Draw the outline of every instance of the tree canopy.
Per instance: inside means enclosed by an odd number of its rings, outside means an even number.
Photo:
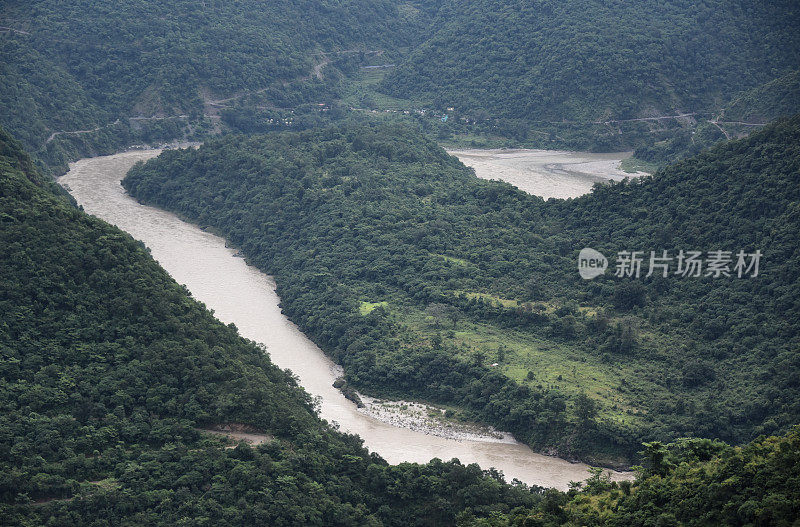
[[[263,348],[238,336],[235,327],[222,324],[154,261],[143,246],[118,229],[78,210],[53,189],[55,183],[40,175],[16,142],[0,131],[0,325],[0,525],[172,525],[183,522],[223,525],[452,525],[457,514],[468,507],[483,516],[537,503],[538,491],[503,483],[499,475],[454,461],[392,466],[363,448],[361,438],[336,431],[317,417],[312,400],[289,373],[274,366]],[[229,423],[247,427],[267,438],[260,446],[231,442],[204,432],[206,428]]]
[[[795,116],[741,141],[728,143],[641,180],[603,186],[580,199],[542,201],[502,183],[479,180],[457,160],[412,130],[397,126],[363,127],[221,139],[194,150],[171,151],[131,171],[122,184],[136,197],[176,212],[195,222],[218,229],[260,268],[275,276],[285,313],[344,367],[351,385],[372,393],[416,397],[459,406],[467,415],[506,429],[533,446],[610,463],[633,458],[640,441],[694,435],[741,443],[762,434],[784,431],[797,421],[798,281],[791,270],[798,264],[796,250],[800,118]],[[618,278],[609,273],[592,281],[581,280],[576,271],[578,250],[591,246],[610,256],[620,251],[670,251],[674,260],[679,250],[764,252],[763,268],[757,277],[662,277]],[[589,419],[579,397],[588,385],[598,408],[597,418]],[[449,324],[443,324],[444,305],[457,312]],[[382,309],[361,309],[378,302]]]

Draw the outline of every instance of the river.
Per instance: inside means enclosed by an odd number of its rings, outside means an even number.
[[[573,198],[590,192],[594,184],[644,175],[644,172],[628,173],[619,168],[620,162],[631,155],[631,152],[613,153],[598,153],[521,149],[473,149],[448,151],[466,165],[473,168],[477,176],[484,179],[505,181],[528,193],[545,198]]]
[[[194,298],[204,303],[222,322],[235,324],[243,336],[265,345],[273,362],[282,368],[289,368],[298,376],[302,386],[310,393],[321,398],[320,414],[325,420],[338,423],[341,429],[361,436],[368,448],[394,464],[406,461],[424,463],[435,457],[444,460],[457,458],[463,463],[477,463],[483,468],[494,467],[503,472],[509,482],[513,477],[529,484],[566,489],[570,481],[579,481],[588,477],[587,466],[536,453],[506,435],[499,438],[488,435],[468,434],[460,439],[418,429],[393,425],[360,410],[332,386],[340,370],[327,356],[281,313],[273,279],[247,264],[222,239],[159,209],[142,205],[126,194],[119,182],[134,163],[157,156],[160,150],[143,150],[81,160],[70,165],[70,171],[58,180],[87,212],[117,226],[145,244],[159,263],[178,282],[186,285]],[[614,479],[629,479],[630,473],[613,473]]]

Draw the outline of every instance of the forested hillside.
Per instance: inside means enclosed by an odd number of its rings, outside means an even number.
[[[225,139],[208,143],[198,150],[172,151],[130,172],[123,185],[138,199],[172,210],[200,224],[219,229],[258,266],[276,277],[285,313],[342,365],[352,385],[372,393],[417,397],[459,407],[465,417],[477,418],[508,430],[535,447],[607,462],[632,460],[640,441],[693,435],[743,443],[762,433],[780,432],[798,421],[798,285],[796,276],[800,158],[800,116],[740,141],[728,143],[641,181],[605,186],[578,200],[544,202],[501,183],[479,180],[453,157],[408,128],[367,127]],[[760,276],[753,278],[616,278],[611,273],[587,283],[577,275],[577,251],[588,245],[612,256],[618,251],[669,251],[760,250],[765,255]]]
[[[361,438],[336,432],[316,417],[311,399],[290,375],[274,366],[263,349],[237,335],[235,327],[223,325],[160,268],[141,245],[125,233],[83,213],[52,191],[53,183],[38,174],[18,144],[0,130],[0,324],[0,525],[172,525],[183,522],[223,525],[441,525],[454,523],[455,515],[467,507],[481,515],[535,505],[540,497],[525,487],[511,487],[476,467],[455,462],[391,466],[362,447]],[[267,441],[258,446],[226,442],[202,429],[232,422],[264,435]]]
[[[697,154],[703,150],[726,140],[743,137],[764,125],[778,118],[791,116],[800,112],[800,70],[794,70],[776,79],[737,94],[712,118],[700,121],[695,127],[691,127],[669,134],[666,139],[662,139],[655,133],[633,152],[636,158],[652,163],[665,165]]]
[[[710,118],[739,92],[770,81],[800,64],[800,10],[796,2],[785,0],[767,3],[750,0],[718,0],[700,3],[681,0],[625,2],[590,0],[549,1],[480,0],[467,2],[445,1],[432,25],[435,33],[384,78],[381,90],[396,97],[425,101],[441,109],[452,107],[478,122],[516,121],[520,129],[517,138],[546,144],[548,139],[569,138],[595,148],[623,148],[644,134],[685,126],[694,119]],[[625,120],[691,114],[680,120],[627,121]]]
[[[680,440],[664,446],[655,443],[644,446],[642,472],[635,482],[611,483],[597,471],[585,484],[566,493],[551,489],[543,493],[505,485],[472,466],[438,462],[389,466],[363,449],[358,438],[332,431],[315,417],[309,398],[288,374],[277,369],[259,347],[238,337],[233,327],[223,325],[168,277],[138,243],[122,232],[80,212],[55,193],[52,182],[39,175],[19,145],[0,130],[0,241],[7,250],[0,253],[0,398],[3,408],[0,442],[0,525],[101,525],[201,523],[240,525],[568,525],[749,525],[781,525],[800,514],[798,429],[785,436],[761,439],[740,449],[710,440]],[[227,442],[202,430],[209,425],[229,422],[248,423],[251,430],[265,434],[266,442],[256,447]]]
[[[800,112],[800,70],[795,70],[779,78],[745,92],[736,97],[725,109],[721,119],[726,122],[760,123],[764,124],[780,117],[787,116]]]
[[[697,527],[711,525],[742,526],[760,525],[765,526],[794,525],[800,515],[800,431],[796,426],[787,436],[762,438],[741,448],[733,448],[717,441],[682,439],[666,445],[655,443],[646,445],[643,454],[644,466],[635,482],[610,482],[597,472],[580,490],[574,489],[565,494],[549,491],[540,505],[529,511],[518,510],[506,515],[497,515],[490,521],[471,517],[468,511],[461,515],[459,525],[465,527],[547,526],[607,526],[611,527],[678,526]]]
[[[301,129],[336,122],[384,119],[423,122],[428,135],[463,143],[562,147],[614,151],[665,141],[692,141],[693,127],[715,117],[741,94],[785,76],[800,63],[800,13],[795,2],[715,1],[702,4],[679,0],[628,3],[587,0],[523,2],[519,0],[457,2],[441,0],[394,2],[284,0],[275,2],[213,0],[165,2],[128,0],[111,4],[86,0],[38,0],[0,4],[0,122],[52,169],[63,172],[68,161],[100,152],[107,153],[135,144],[202,138],[229,130],[257,132],[279,129]],[[701,146],[715,143],[717,126],[707,127]],[[782,102],[769,108],[753,107],[763,116],[787,105]]]
[[[800,282],[794,270],[800,263],[800,214],[800,115],[773,124],[743,140],[725,143],[638,181],[595,188],[593,193],[570,202],[551,202],[563,228],[573,233],[575,247],[594,247],[610,257],[619,251],[643,251],[648,260],[652,250],[660,257],[665,249],[673,259],[670,277],[663,278],[658,267],[648,280],[618,283],[606,278],[581,284],[587,302],[599,304],[610,299],[616,312],[638,329],[642,338],[629,352],[661,363],[655,383],[671,388],[672,395],[655,395],[651,408],[668,416],[672,436],[697,435],[740,442],[753,435],[785,429],[796,422],[800,407],[797,402],[800,338]],[[681,279],[678,270],[678,252],[701,251],[707,263],[712,251],[731,251],[730,277],[713,278],[704,269],[702,279]],[[759,274],[736,275],[737,252],[763,252]],[[657,328],[671,336],[645,344],[648,328]],[[642,384],[633,383],[633,390],[643,389]]]
[[[0,0],[0,526],[250,525],[528,527],[800,526],[800,30],[798,0],[174,0]],[[134,197],[221,236],[249,263],[274,277],[282,312],[343,369],[333,386],[361,405],[358,393],[376,398],[372,410],[416,408],[448,430],[506,431],[538,452],[596,466],[566,492],[505,481],[502,472],[453,459],[390,465],[356,436],[320,418],[319,406],[292,372],[273,365],[268,348],[240,336],[159,266],[141,241],[85,212],[54,179],[72,160],[149,146],[163,148],[161,155],[130,170],[121,185]],[[601,185],[579,198],[542,200],[503,182],[482,179],[444,149],[462,147],[627,152],[623,169],[657,171],[649,176]],[[602,174],[610,164],[604,161],[547,165],[548,174],[575,178],[577,166]],[[599,466],[635,471],[635,479],[612,482]],[[401,426],[417,427],[409,410]]]
[[[331,99],[330,83],[321,82],[324,65],[359,57],[357,52],[391,53],[410,45],[423,34],[419,29],[421,13],[412,2],[402,6],[387,0],[377,1],[349,0],[345,2],[297,0],[272,2],[219,0],[159,2],[151,0],[130,0],[108,3],[85,0],[5,2],[0,7],[0,109],[0,124],[12,131],[29,148],[54,165],[97,150],[118,148],[132,143],[159,141],[202,131],[204,126],[218,126],[219,111],[240,101],[246,93],[255,95],[249,106],[288,107]]]

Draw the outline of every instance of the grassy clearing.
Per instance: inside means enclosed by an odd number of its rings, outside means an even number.
[[[105,479],[96,481],[90,481],[86,483],[94,487],[107,491],[116,489],[122,487],[121,483],[114,477],[110,477]]]
[[[551,314],[557,311],[563,305],[556,302],[550,301],[546,301],[522,303],[516,300],[503,298],[498,296],[479,292],[459,291],[455,291],[453,295],[463,295],[469,299],[482,299],[498,306],[514,309],[520,307],[526,307],[538,313]],[[598,313],[596,307],[584,306],[578,306],[577,309],[580,314],[587,316],[592,316]]]
[[[426,108],[431,106],[422,101],[396,98],[379,92],[377,88],[384,77],[390,70],[381,68],[372,68],[368,69],[361,69],[347,80],[341,101],[344,105],[352,107],[379,110],[407,110],[413,108]]]
[[[460,294],[469,299],[482,299],[506,308],[515,308],[520,306],[519,302],[517,300],[500,298],[501,297],[484,293],[474,292],[458,291],[454,294],[458,295]]]
[[[466,267],[472,265],[469,261],[462,259],[449,256],[441,254],[434,254],[434,256],[444,259],[446,262],[462,267]]]
[[[645,172],[651,174],[655,172],[658,168],[657,164],[646,161],[633,157],[629,157],[622,160],[620,164],[620,169],[628,173]]]
[[[555,388],[567,394],[573,395],[584,392],[600,404],[602,417],[628,424],[635,424],[642,419],[643,410],[636,408],[618,388],[626,377],[630,378],[633,374],[634,364],[623,365],[603,362],[597,357],[586,353],[577,345],[549,340],[520,331],[502,328],[489,324],[462,320],[453,325],[448,322],[436,327],[431,318],[420,309],[405,307],[392,313],[407,330],[421,340],[432,341],[436,335],[441,337],[443,346],[451,347],[464,359],[472,360],[479,355],[486,366],[499,368],[505,375],[523,385]],[[507,305],[512,305],[515,301],[496,298]]]
[[[378,302],[369,302],[363,301],[359,307],[359,311],[362,316],[366,316],[378,307],[383,307],[384,309],[388,307],[388,302],[384,301]]]

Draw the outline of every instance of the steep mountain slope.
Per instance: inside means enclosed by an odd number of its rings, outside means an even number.
[[[290,375],[274,366],[262,349],[238,336],[234,327],[223,325],[168,276],[136,241],[123,232],[81,212],[51,190],[52,182],[38,174],[20,146],[0,129],[0,307],[0,525],[172,525],[185,522],[223,525],[452,525],[456,514],[467,506],[485,515],[537,501],[527,488],[505,485],[474,466],[466,467],[456,462],[390,466],[364,449],[359,438],[334,431],[316,417],[311,400]],[[230,444],[199,429],[223,423],[236,423],[265,434],[265,443],[256,447]]]
[[[668,328],[672,337],[651,349],[643,344],[633,353],[660,362],[658,385],[667,386],[683,385],[689,398],[673,388],[671,397],[654,396],[651,408],[669,416],[670,436],[699,435],[739,442],[762,433],[771,433],[796,423],[800,407],[797,403],[798,350],[800,346],[800,281],[794,271],[800,263],[800,215],[800,115],[773,124],[743,140],[727,142],[639,181],[597,188],[593,194],[570,202],[552,203],[552,208],[559,211],[562,227],[573,233],[574,247],[594,247],[610,257],[621,251],[644,251],[643,278],[652,250],[659,257],[665,249],[672,258],[670,276],[662,279],[659,267],[649,279],[615,281],[609,277],[582,284],[581,289],[591,303],[611,299],[618,313],[631,313],[645,334],[647,326]],[[713,257],[712,251],[730,251],[729,277],[712,275],[696,279],[676,275],[680,251],[701,251],[705,266]],[[758,277],[745,272],[740,279],[735,267],[739,250],[751,254],[758,250],[762,255]],[[620,355],[611,353],[611,361]]]
[[[800,38],[796,29],[800,23],[800,11],[795,1],[765,2],[717,0],[700,4],[682,0],[627,2],[573,0],[563,1],[479,0],[468,2],[445,2],[434,23],[435,34],[418,48],[385,79],[382,90],[395,96],[427,100],[440,108],[455,107],[479,119],[512,118],[539,125],[569,121],[581,124],[692,113],[709,116],[720,104],[742,90],[767,82],[800,63]],[[668,121],[653,121],[652,126],[663,126]]]
[[[536,447],[608,462],[633,459],[640,441],[696,435],[743,443],[760,434],[785,430],[798,421],[798,281],[796,276],[800,158],[800,116],[727,144],[640,181],[603,187],[578,200],[544,202],[501,183],[480,180],[436,145],[407,128],[361,127],[255,137],[229,137],[193,150],[169,152],[131,171],[123,183],[133,195],[220,230],[260,267],[275,276],[285,312],[324,349],[344,365],[350,383],[374,393],[421,397],[458,407],[468,415],[502,427]],[[635,279],[607,275],[587,283],[576,272],[578,250],[592,246],[610,256],[619,251],[701,251],[761,251],[765,257],[758,277],[652,277]]]
[[[785,436],[761,438],[746,446],[733,448],[717,441],[683,439],[667,445],[647,444],[644,453],[644,466],[635,482],[610,482],[598,473],[588,480],[580,491],[572,490],[566,495],[549,491],[541,505],[530,511],[519,510],[493,518],[492,526],[611,526],[615,527],[728,525],[733,526],[763,525],[768,526],[792,525],[800,514],[800,430],[796,427]],[[459,525],[473,527],[486,525],[485,520],[464,514]]]
[[[202,2],[183,0],[167,3],[150,0],[127,0],[111,4],[86,0],[5,2],[0,7],[0,48],[3,58],[0,69],[0,123],[21,139],[26,147],[55,164],[67,157],[118,144],[173,137],[196,129],[203,113],[217,118],[220,109],[238,102],[244,94],[258,92],[258,100],[249,104],[291,106],[330,96],[329,86],[319,78],[325,65],[357,56],[357,51],[391,54],[415,41],[423,13],[416,10],[412,1],[405,8],[389,0],[370,2],[362,0],[334,1],[283,0],[277,2],[210,0]]]
[[[740,93],[733,97],[718,114],[711,118],[699,121],[696,127],[690,127],[669,135],[666,139],[652,137],[634,151],[634,157],[652,163],[665,165],[686,158],[727,139],[743,137],[775,119],[792,116],[800,112],[800,71],[794,70],[776,79]]]
[[[800,70],[794,70],[779,78],[741,94],[735,98],[731,102],[725,109],[722,120],[726,122],[766,123],[778,118],[793,115],[800,112]]]
[[[324,122],[383,118],[423,120],[434,136],[553,147],[617,150],[672,138],[713,117],[738,94],[780,77],[800,64],[799,13],[795,2],[714,1],[701,4],[680,0],[629,3],[574,0],[559,2],[411,0],[407,2],[350,0],[344,2],[297,0],[271,2],[221,0],[164,2],[133,0],[105,4],[87,0],[4,2],[0,8],[0,123],[22,140],[24,145],[52,168],[63,170],[69,160],[134,144],[203,137],[230,128],[246,132],[291,127],[302,129]],[[393,109],[380,117],[367,110]],[[439,122],[446,109],[452,119]]]

